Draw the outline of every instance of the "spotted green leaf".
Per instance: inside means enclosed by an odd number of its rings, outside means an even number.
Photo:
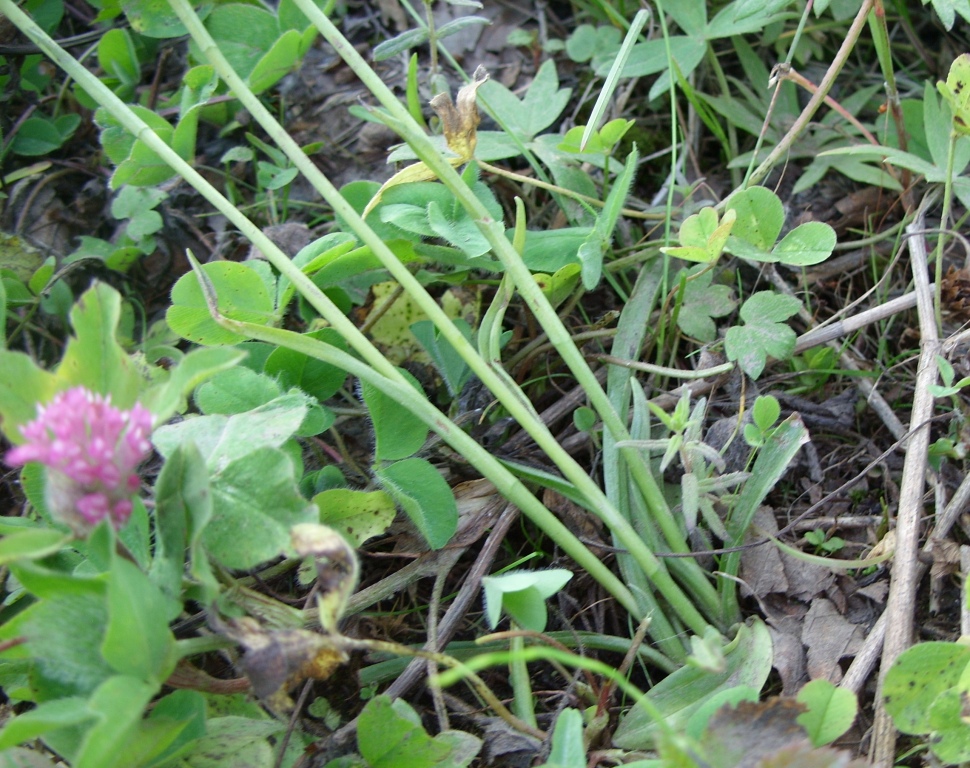
[[[958,135],[970,135],[970,53],[964,53],[955,59],[951,65],[946,82],[938,82],[936,87],[951,106],[953,127]]]

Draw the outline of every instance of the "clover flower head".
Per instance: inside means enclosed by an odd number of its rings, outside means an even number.
[[[149,453],[152,418],[148,410],[137,404],[130,410],[121,410],[111,405],[110,396],[96,395],[81,386],[59,393],[47,406],[39,406],[37,418],[20,429],[26,442],[8,452],[5,458],[9,465],[18,466],[31,462],[39,462],[48,468],[48,505],[53,516],[83,534],[107,517],[116,529],[126,522],[132,510],[132,496],[137,492],[140,482],[136,469]]]

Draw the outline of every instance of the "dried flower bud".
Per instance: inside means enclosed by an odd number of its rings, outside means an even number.
[[[473,157],[477,139],[477,127],[480,122],[480,118],[476,103],[477,90],[488,78],[488,72],[482,67],[477,67],[471,83],[465,85],[459,90],[457,98],[457,108],[446,93],[441,93],[434,97],[430,104],[440,119],[448,148],[460,157],[464,163]]]

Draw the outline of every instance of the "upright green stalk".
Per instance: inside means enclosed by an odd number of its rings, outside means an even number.
[[[525,641],[523,636],[516,634],[511,637],[509,646],[510,654],[509,667],[513,693],[513,713],[523,721],[534,727],[538,726],[535,714],[535,706],[529,671],[526,661],[523,656],[525,649]],[[520,628],[513,622],[510,629],[514,632]]]
[[[568,332],[529,271],[506,237],[503,224],[491,219],[487,210],[450,164],[437,150],[396,97],[329,20],[308,0],[295,0],[295,4],[317,27],[337,53],[385,108],[394,127],[422,160],[448,188],[474,219],[515,284],[517,289],[584,390],[609,431],[619,441],[630,439],[625,424],[614,410],[596,377],[571,339]],[[587,495],[606,524],[623,538],[623,545],[631,551],[648,573],[655,570],[650,561],[665,572],[663,565],[654,558],[581,467],[566,455],[567,465],[557,464],[570,480]],[[688,547],[656,481],[638,450],[624,447],[621,453],[630,466],[631,476],[644,498],[672,551],[689,552]],[[712,618],[717,617],[717,595],[700,566],[690,560],[686,570],[694,572],[690,587],[694,597]],[[470,366],[465,350],[471,346],[456,332],[455,339],[447,337]],[[554,460],[562,454],[553,441],[551,446],[541,445]],[[399,280],[410,295],[410,274]],[[522,423],[523,427],[539,442],[529,423]],[[428,316],[438,325],[440,310]],[[493,391],[503,404],[508,407],[500,390]],[[634,541],[626,540],[626,531],[630,532]],[[483,381],[491,390],[491,384],[479,373]]]
[[[955,149],[958,134],[956,130],[951,128],[948,147],[947,166],[944,187],[944,193],[940,225],[940,229],[934,254],[935,264],[934,278],[935,282],[934,291],[934,305],[935,319],[938,332],[942,335],[942,296],[941,298],[943,256],[952,201],[953,177]]]
[[[392,383],[404,387],[404,378],[277,247],[180,157],[106,87],[61,49],[9,0],[0,0],[0,9],[132,133],[190,183],[245,234],[347,340],[375,370]],[[442,330],[490,388],[501,394],[503,403],[554,459],[565,456],[562,466],[570,480],[589,498],[592,505],[634,557],[687,627],[701,635],[707,623],[693,604],[596,485],[576,463],[564,453],[541,423],[537,422],[472,349],[432,302],[430,316],[437,314]],[[528,271],[515,256],[500,224],[488,221],[486,212],[450,166],[428,145],[428,159],[440,168],[468,209],[478,211],[495,249],[509,260],[510,272],[538,316],[553,319],[560,343],[570,358],[580,380],[592,381],[595,386],[587,389],[596,400],[605,396]],[[600,580],[635,617],[643,616],[627,589],[577,540],[562,547]],[[280,127],[273,135],[295,163],[327,189],[336,210],[351,220],[359,218]],[[360,234],[403,283],[414,279],[372,231],[361,222]],[[516,502],[545,518],[540,525],[558,542],[562,537],[561,524],[541,506],[522,501]],[[260,104],[227,66],[228,82],[235,78],[238,96]],[[202,29],[195,14],[183,2],[174,4],[185,13],[188,24]],[[617,415],[606,410],[605,416],[619,434],[626,432]],[[487,474],[504,491],[509,484],[491,470]],[[713,611],[707,598],[701,602],[712,616],[716,616],[716,592]],[[211,50],[215,46],[203,29],[202,39]],[[322,19],[322,14],[311,4],[305,10]],[[394,104],[409,121],[409,116],[395,100]],[[426,137],[415,129],[415,134],[428,144]],[[644,472],[648,472],[641,457],[637,456]],[[418,285],[417,298],[423,293]],[[714,586],[704,582],[712,592]]]
[[[331,322],[365,360],[366,365],[349,355],[340,356],[332,362],[358,378],[373,382],[375,386],[404,404],[464,455],[471,457],[474,465],[561,547],[582,568],[587,571],[634,616],[642,620],[643,614],[631,593],[603,563],[594,555],[503,466],[428,402],[414,396],[414,389],[401,374],[318,289],[271,240],[188,164],[102,83],[62,49],[10,0],[0,0],[0,10],[53,61],[71,76],[127,129],[187,181],[215,208],[225,215],[303,294],[310,304]],[[246,328],[245,333],[258,339],[271,332],[286,333],[277,329],[256,326]],[[300,340],[310,341],[296,333],[287,337],[287,346],[300,349]],[[677,644],[669,644],[665,650],[682,655],[684,650]],[[306,354],[319,354],[316,348]],[[278,344],[281,339],[270,337]]]
[[[884,4],[883,0],[874,0],[872,11],[869,16],[869,23],[881,71],[885,85],[889,111],[896,126],[899,148],[905,151],[907,147],[907,134],[904,123],[899,94],[896,83],[892,55],[892,46],[889,39]],[[909,184],[903,183],[904,190],[908,190]]]
[[[435,22],[432,5],[432,0],[424,0],[429,39],[430,57],[430,79],[433,84],[438,76],[438,42],[436,33]]]

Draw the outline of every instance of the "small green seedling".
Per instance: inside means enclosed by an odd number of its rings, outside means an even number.
[[[935,357],[944,386],[932,385],[928,388],[935,397],[952,397],[959,393],[963,388],[970,384],[970,377],[965,377],[958,381],[954,382],[955,376],[955,372],[953,366],[943,356],[937,355]]]
[[[840,537],[834,537],[828,538],[826,533],[821,530],[815,530],[804,533],[804,537],[805,541],[812,546],[816,554],[823,555],[828,555],[836,553],[845,547],[845,541]]]
[[[687,659],[687,665],[715,674],[723,672],[726,666],[726,661],[724,653],[724,644],[719,632],[714,627],[708,627],[703,637],[693,636],[690,639],[691,652]]]
[[[939,472],[943,459],[951,459],[955,461],[961,461],[967,456],[967,448],[965,443],[960,440],[956,440],[952,437],[941,437],[929,446],[927,457],[930,464],[935,470]]]
[[[757,448],[762,446],[767,442],[780,415],[780,405],[777,399],[770,395],[765,395],[757,398],[752,409],[752,422],[745,425],[744,430],[745,441],[751,446]]]
[[[829,347],[824,346],[807,350],[804,354],[796,356],[791,360],[792,368],[799,373],[797,378],[799,385],[789,391],[793,394],[797,394],[818,391],[828,382],[837,366],[836,351]]]

